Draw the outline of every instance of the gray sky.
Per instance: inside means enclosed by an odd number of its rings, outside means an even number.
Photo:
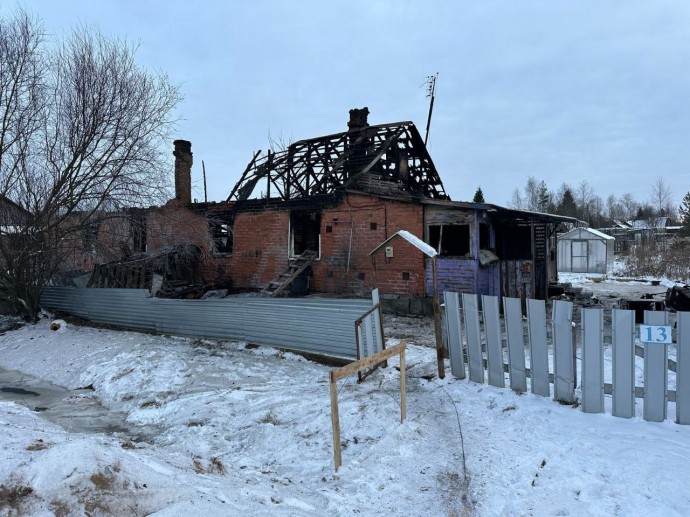
[[[556,190],[564,181],[575,187],[585,179],[604,200],[610,194],[632,193],[638,202],[648,200],[653,179],[661,175],[673,192],[675,206],[690,188],[690,4],[687,0],[621,1],[364,1],[230,1],[20,0],[17,4],[40,16],[49,30],[60,36],[77,24],[97,25],[103,33],[141,42],[137,60],[142,66],[167,72],[174,83],[181,83],[185,99],[180,105],[177,137],[193,142],[195,197],[202,199],[201,160],[205,160],[210,200],[225,199],[256,149],[267,150],[269,137],[293,141],[346,130],[349,108],[369,106],[371,124],[412,120],[423,135],[429,103],[423,86],[425,76],[439,72],[429,149],[447,191],[454,200],[470,200],[480,184],[488,202],[507,205],[516,186],[522,188],[530,174]],[[3,12],[13,7],[4,2]]]

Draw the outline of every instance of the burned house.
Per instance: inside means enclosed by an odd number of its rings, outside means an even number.
[[[31,215],[27,210],[4,195],[0,195],[0,228],[3,234],[8,234],[15,233],[22,227],[30,222]]]
[[[245,291],[253,290],[275,295],[284,291],[299,278],[308,278],[309,291],[333,295],[368,296],[372,288],[379,288],[383,297],[411,299],[427,298],[432,294],[431,267],[426,258],[413,247],[400,242],[380,256],[369,256],[370,251],[401,229],[423,239],[440,253],[437,260],[439,289],[509,296],[545,298],[549,282],[556,279],[555,231],[564,223],[577,222],[571,218],[507,209],[495,205],[451,201],[419,133],[412,121],[369,126],[367,108],[351,110],[347,131],[295,142],[282,151],[255,155],[224,203],[191,203],[191,143],[179,139],[175,143],[176,198],[164,206],[148,210],[146,217],[146,250],[150,253],[177,244],[195,245],[200,249],[196,280],[208,286],[223,286]]]
[[[5,247],[10,248],[21,245],[22,234],[31,221],[32,215],[27,210],[4,195],[0,195],[0,246],[4,252]],[[3,257],[6,254],[2,253]]]

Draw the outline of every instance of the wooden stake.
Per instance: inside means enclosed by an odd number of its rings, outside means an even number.
[[[356,373],[371,366],[381,363],[394,355],[399,354],[400,358],[401,412],[401,422],[405,421],[406,415],[405,365],[405,355],[406,343],[400,343],[391,348],[383,350],[377,353],[339,368],[335,368],[329,372],[329,380],[333,444],[334,463],[336,472],[342,463],[341,452],[340,427],[337,394],[337,381],[343,378]]]
[[[401,401],[401,423],[405,421],[406,415],[406,385],[405,381],[406,375],[405,350],[403,347],[400,353],[400,379]]]
[[[331,415],[332,421],[334,460],[335,468],[336,472],[341,465],[341,455],[340,432],[339,415],[338,411],[337,388],[334,372],[333,370],[329,372],[330,382]]]
[[[438,291],[437,268],[437,264],[436,257],[432,257],[432,264],[433,288],[433,301],[434,323],[438,370],[438,375],[441,380],[445,377],[445,370],[443,348],[442,342],[441,319]]]

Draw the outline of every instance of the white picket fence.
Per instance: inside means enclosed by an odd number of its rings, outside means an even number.
[[[519,392],[527,392],[529,377],[531,393],[567,403],[579,402],[583,412],[602,413],[608,409],[614,416],[629,418],[636,416],[635,397],[643,399],[643,416],[645,420],[659,422],[667,418],[668,401],[675,402],[676,423],[690,425],[690,312],[678,312],[676,338],[672,344],[646,343],[636,344],[635,311],[611,309],[611,342],[604,344],[604,308],[581,309],[581,332],[574,332],[572,302],[560,300],[553,301],[549,341],[546,303],[542,300],[527,300],[527,319],[523,320],[521,300],[516,298],[503,298],[504,320],[500,317],[498,296],[481,296],[481,309],[477,294],[445,292],[445,319],[448,349],[452,375],[463,380],[468,375],[471,381],[505,388],[505,374],[507,370],[510,388]],[[645,325],[669,325],[669,312],[645,311]],[[669,367],[675,382],[675,390],[669,390]],[[636,387],[636,379],[642,380],[642,386]],[[636,352],[644,358],[636,360]],[[577,399],[578,377],[580,394]],[[578,333],[580,338],[576,344],[575,337]],[[669,354],[676,359],[669,362]]]

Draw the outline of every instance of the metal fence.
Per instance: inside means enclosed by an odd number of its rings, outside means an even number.
[[[357,360],[362,359],[380,352],[385,349],[385,342],[383,334],[383,325],[381,313],[381,307],[378,290],[377,288],[372,291],[372,298],[373,306],[355,321],[355,330],[357,349]],[[358,371],[358,378],[360,381],[378,368],[378,364],[373,367]]]
[[[481,296],[481,312],[476,294],[462,294],[462,310],[458,293],[445,292],[445,316],[448,347],[452,374],[464,380],[467,366],[470,381],[504,387],[507,371],[510,389],[526,393],[528,377],[532,393],[568,403],[575,402],[578,374],[581,380],[579,401],[584,412],[602,413],[608,410],[615,416],[628,418],[636,416],[635,398],[643,398],[643,418],[652,422],[666,420],[668,401],[675,402],[675,421],[680,424],[690,424],[690,312],[677,312],[677,329],[671,332],[677,336],[670,344],[652,343],[636,344],[635,311],[611,309],[611,342],[604,344],[604,310],[599,308],[582,309],[579,347],[575,339],[572,302],[558,300],[553,302],[550,328],[547,322],[546,303],[542,300],[526,300],[527,318],[523,320],[521,299],[503,298],[504,320],[500,318],[498,297]],[[666,326],[669,322],[669,312],[644,311],[645,325]],[[636,386],[636,380],[642,380],[642,386]]]
[[[233,297],[205,300],[175,300],[151,298],[146,289],[128,289],[47,287],[42,294],[41,303],[46,309],[63,311],[95,322],[166,334],[234,340],[347,359],[356,359],[358,354],[355,333],[355,321],[373,306],[372,300],[360,299],[344,299]]]

